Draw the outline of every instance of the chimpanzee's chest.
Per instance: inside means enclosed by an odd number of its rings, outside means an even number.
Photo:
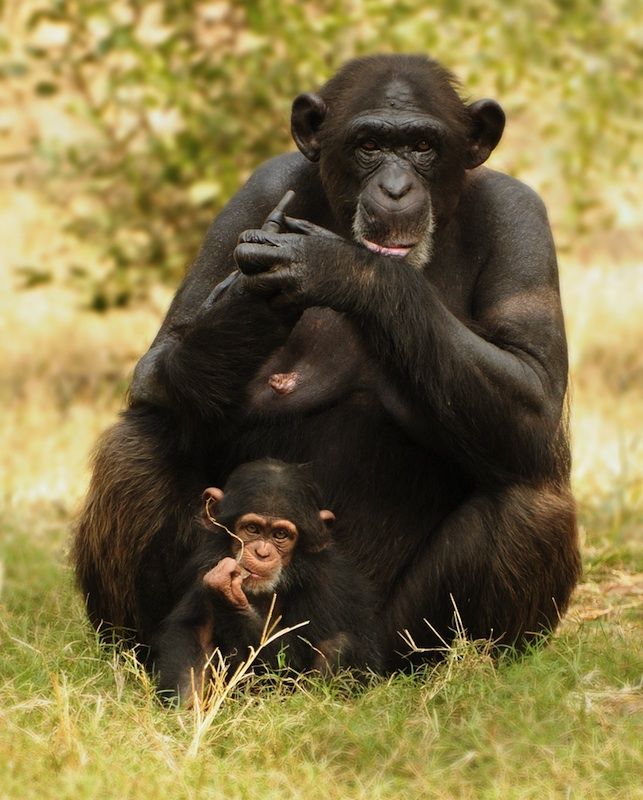
[[[365,571],[383,593],[393,585],[400,571],[416,552],[419,545],[461,501],[468,481],[451,462],[442,455],[418,444],[403,432],[378,404],[373,395],[356,393],[333,406],[312,414],[265,417],[247,428],[235,442],[238,463],[268,456],[290,462],[310,464],[316,481],[321,488],[323,504],[337,515],[332,537],[352,558],[365,566]],[[373,560],[373,553],[395,552],[396,558]],[[367,573],[374,564],[373,574]]]

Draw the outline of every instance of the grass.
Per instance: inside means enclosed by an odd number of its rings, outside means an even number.
[[[93,256],[58,233],[56,214],[27,193],[13,188],[0,194],[0,238],[4,243],[0,290],[0,798],[125,798],[142,795],[177,798],[426,798],[641,798],[643,707],[641,637],[643,497],[643,254],[610,262],[609,254],[584,262],[565,256],[561,265],[570,343],[573,387],[574,489],[579,502],[585,573],[567,617],[549,644],[524,656],[494,663],[474,644],[459,641],[441,667],[356,687],[348,675],[325,684],[310,680],[242,688],[208,717],[199,709],[172,711],[159,707],[147,678],[131,660],[99,647],[87,623],[65,559],[70,519],[86,487],[88,453],[98,434],[116,415],[133,365],[154,334],[168,296],[160,294],[146,308],[97,316],[78,309],[76,297],[63,287],[47,286],[18,293],[9,268],[46,259],[50,265]]]
[[[63,526],[34,542],[31,532],[10,526],[2,549],[7,569],[0,637],[0,673],[5,681],[0,693],[0,798],[128,797],[142,793],[175,798],[315,797],[321,790],[327,798],[461,797],[465,798],[522,797],[627,798],[640,796],[641,661],[638,632],[630,609],[620,610],[624,595],[604,596],[607,614],[585,622],[574,611],[549,646],[495,664],[471,643],[458,643],[442,666],[358,688],[344,675],[327,685],[302,679],[294,690],[285,682],[271,688],[250,687],[225,701],[206,724],[197,710],[169,711],[160,707],[144,674],[130,660],[100,648],[88,629],[60,549],[66,535]]]

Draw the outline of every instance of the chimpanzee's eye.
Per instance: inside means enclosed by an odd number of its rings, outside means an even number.
[[[257,524],[253,523],[249,523],[244,526],[244,530],[248,533],[253,534],[258,534],[259,532],[259,528]]]
[[[427,152],[432,149],[430,144],[428,140],[425,139],[418,141],[415,145],[413,149],[417,152]]]
[[[360,146],[363,151],[370,152],[374,152],[379,150],[378,144],[375,140],[371,139],[366,139],[368,140],[363,141]]]
[[[279,528],[273,531],[273,535],[275,539],[283,540],[290,537],[290,533],[287,529],[283,528]]]

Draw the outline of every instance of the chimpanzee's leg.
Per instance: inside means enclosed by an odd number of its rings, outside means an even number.
[[[534,636],[553,629],[564,611],[580,571],[580,561],[576,540],[575,508],[570,494],[563,490],[516,485],[493,494],[476,494],[448,517],[432,535],[403,574],[387,607],[387,660],[390,667],[403,663],[401,656],[409,649],[400,636],[399,631],[408,630],[419,647],[445,647],[440,637],[449,642],[454,635],[456,609],[469,639],[491,638],[500,645],[523,645]],[[411,660],[422,660],[431,657],[426,654]]]

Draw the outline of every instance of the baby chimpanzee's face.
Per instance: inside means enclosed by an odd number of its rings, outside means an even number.
[[[250,512],[238,517],[233,530],[238,538],[232,540],[233,555],[238,558],[240,565],[247,573],[243,581],[243,589],[255,594],[273,591],[277,584],[283,569],[290,563],[299,535],[297,526],[288,519]]]

